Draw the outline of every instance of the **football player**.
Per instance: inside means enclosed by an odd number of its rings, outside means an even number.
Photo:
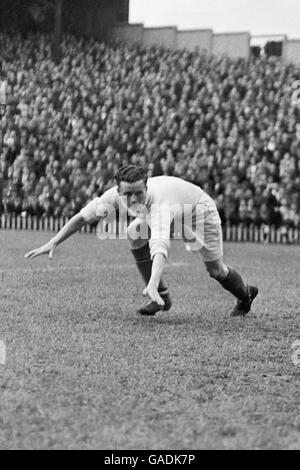
[[[171,225],[181,229],[187,249],[195,253],[200,253],[210,276],[220,283],[223,288],[230,292],[238,299],[231,316],[244,316],[250,311],[252,303],[258,293],[257,287],[245,284],[240,274],[231,267],[224,264],[223,259],[223,247],[221,221],[214,201],[198,186],[179,178],[168,176],[146,177],[144,169],[134,165],[125,165],[119,169],[115,176],[116,186],[106,191],[103,195],[92,200],[76,215],[46,244],[26,254],[25,258],[30,259],[40,255],[47,254],[52,258],[57,245],[79,230],[85,223],[114,219],[118,210],[123,209],[134,219],[129,225],[127,231],[129,243],[138,269],[146,285],[143,293],[148,299],[137,311],[143,315],[153,315],[160,310],[168,311],[172,304],[167,285],[163,279],[163,274],[170,246]]]

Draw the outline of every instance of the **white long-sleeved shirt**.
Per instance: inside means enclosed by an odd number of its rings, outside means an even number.
[[[215,205],[211,198],[199,187],[191,183],[179,178],[168,176],[159,176],[148,179],[145,206],[147,210],[143,217],[139,214],[135,214],[129,209],[129,213],[140,218],[146,220],[151,229],[151,236],[149,241],[150,247],[151,259],[158,253],[163,253],[167,258],[170,245],[170,226],[173,220],[180,224],[191,226],[195,211],[201,209],[203,214],[208,210],[215,211]],[[110,221],[116,210],[123,207],[123,199],[119,195],[117,185],[107,191],[101,196],[94,199],[83,208],[80,213],[86,222],[92,222],[105,218]],[[219,218],[216,211],[216,223],[219,223]]]

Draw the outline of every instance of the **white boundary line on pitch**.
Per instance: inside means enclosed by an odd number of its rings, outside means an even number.
[[[28,268],[14,268],[0,269],[0,273],[14,272],[35,273],[43,273],[59,271],[68,271],[77,270],[75,271],[84,270],[91,270],[114,269],[133,269],[131,268],[137,269],[135,264],[101,264],[99,265],[72,266],[62,266],[43,268],[36,268],[32,269]],[[185,267],[190,266],[190,263],[184,262],[177,262],[173,263],[166,264],[167,270],[169,267],[172,268]]]

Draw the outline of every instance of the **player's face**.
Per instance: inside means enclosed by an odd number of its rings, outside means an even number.
[[[130,208],[135,205],[139,204],[144,205],[146,200],[146,193],[147,189],[144,180],[139,180],[139,181],[132,183],[125,182],[121,181],[119,188],[119,195],[125,198],[127,207]]]

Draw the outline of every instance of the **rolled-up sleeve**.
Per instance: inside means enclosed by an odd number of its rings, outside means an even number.
[[[97,199],[99,199],[100,198],[95,198],[95,199],[89,202],[80,212],[80,214],[87,223],[89,223],[97,220],[96,214],[97,208]]]
[[[112,188],[104,193],[102,196],[98,197],[89,202],[80,212],[80,214],[84,219],[88,223],[92,223],[99,220],[107,217],[108,218],[114,217],[116,214],[116,189]]]

